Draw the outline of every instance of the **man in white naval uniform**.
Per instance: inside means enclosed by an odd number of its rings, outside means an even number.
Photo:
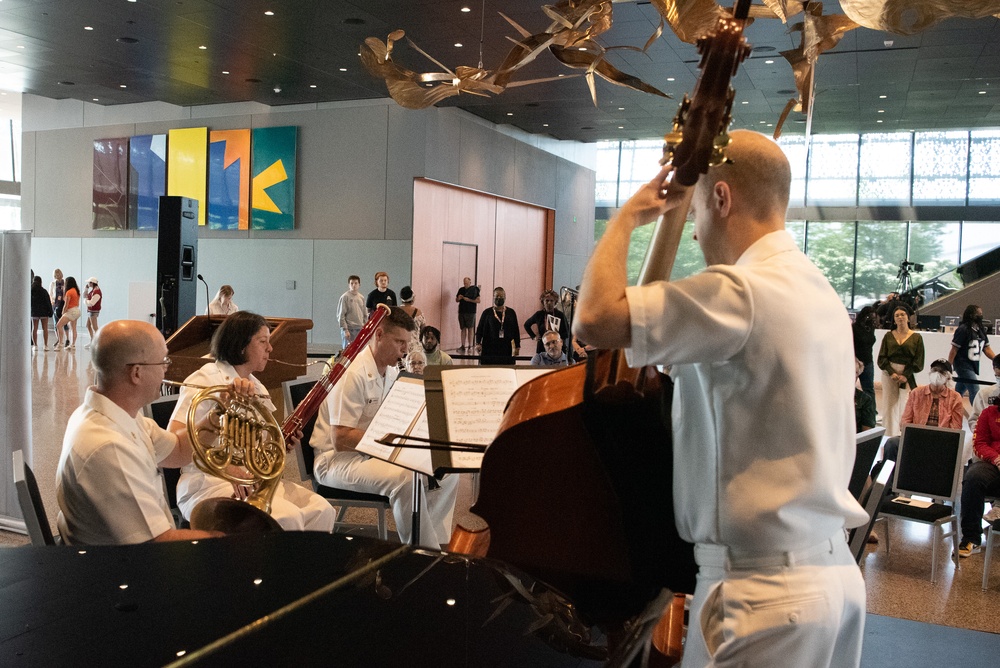
[[[844,528],[861,525],[867,516],[847,491],[854,455],[854,356],[850,322],[837,295],[784,229],[791,175],[788,163],[779,147],[761,134],[733,131],[728,164],[710,168],[694,187],[692,203],[696,237],[709,266],[704,272],[676,281],[627,288],[626,259],[631,231],[680,205],[687,189],[671,182],[669,166],[641,188],[610,222],[584,273],[574,328],[575,335],[601,348],[626,348],[631,365],[668,364],[675,386],[673,401],[675,519],[681,536],[694,544],[699,570],[683,666],[856,667],[860,660],[865,610],[865,584],[844,539]]]

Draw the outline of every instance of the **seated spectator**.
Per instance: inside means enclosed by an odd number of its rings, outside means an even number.
[[[440,332],[436,327],[430,326],[424,326],[420,331],[420,340],[426,359],[426,365],[452,365],[453,361],[450,355],[440,349]]]
[[[952,366],[946,359],[939,359],[931,364],[929,375],[930,384],[919,386],[910,393],[900,422],[900,431],[905,424],[933,426],[954,429],[963,429],[964,408],[962,398],[949,384],[952,378]],[[883,459],[895,461],[898,453],[899,436],[885,440]]]
[[[405,371],[418,375],[423,375],[427,360],[425,355],[423,352],[414,350],[409,352],[406,359],[406,364]]]
[[[1000,395],[1000,356],[995,356],[992,361],[994,374],[997,380],[997,384],[977,393],[975,399],[972,403],[972,411],[968,421],[970,426],[974,431],[978,423],[978,419],[983,411],[990,404],[990,399]]]
[[[568,362],[566,354],[562,351],[562,340],[558,331],[549,331],[544,332],[542,339],[544,347],[544,352],[537,353],[533,357],[530,364],[534,366],[566,366]]]
[[[982,536],[982,523],[985,498],[989,496],[1000,496],[1000,425],[1000,410],[997,405],[997,399],[994,400],[983,410],[975,427],[973,448],[978,461],[973,461],[966,470],[963,480],[961,500],[961,525],[962,535],[958,556],[965,558],[980,551]]]

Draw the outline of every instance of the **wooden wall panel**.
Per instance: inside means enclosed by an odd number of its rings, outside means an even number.
[[[508,302],[521,318],[526,318],[538,308],[537,297],[551,271],[552,253],[549,210],[418,178],[414,184],[414,209],[412,286],[415,293],[415,304],[424,312],[426,322],[442,330],[442,345],[447,349],[457,348],[460,342],[455,294],[461,284],[460,269],[453,266],[461,257],[463,263],[468,261],[470,248],[474,246],[478,261],[477,275],[472,278],[483,288],[479,314],[491,305],[493,288],[501,284],[508,292]]]

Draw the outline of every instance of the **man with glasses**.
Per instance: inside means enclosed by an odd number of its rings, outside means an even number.
[[[67,426],[57,470],[58,529],[68,544],[129,544],[149,541],[186,540],[214,537],[219,533],[175,528],[157,467],[178,467],[191,462],[191,449],[186,435],[178,436],[157,426],[154,421],[139,415],[143,406],[159,396],[166,368],[170,363],[164,338],[153,325],[138,321],[122,320],[111,322],[99,331],[93,341],[92,362],[96,371],[96,384],[87,390],[84,402],[72,415]],[[238,378],[231,386],[232,391],[246,395],[253,394],[253,384]]]

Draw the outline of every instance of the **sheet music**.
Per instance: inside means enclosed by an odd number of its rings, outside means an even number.
[[[517,388],[517,377],[512,369],[481,367],[477,368],[464,367],[453,369],[442,370],[441,379],[445,397],[445,407],[449,437],[451,441],[484,445],[489,445],[495,436],[502,418],[503,411],[510,397]],[[459,453],[453,453],[453,461],[460,461]]]
[[[547,373],[549,373],[561,367],[524,366],[526,367],[518,367],[514,369],[518,388],[531,380]]]
[[[393,463],[405,453],[408,458],[413,449],[405,449],[397,454],[397,448],[376,443],[375,439],[383,438],[387,433],[405,434],[413,424],[412,435],[427,436],[427,427],[423,383],[419,379],[401,378],[396,380],[377,412],[357,447],[358,451]],[[416,433],[421,427],[423,432]],[[427,459],[429,469],[429,455]]]
[[[393,462],[406,468],[415,469],[428,475],[434,475],[432,460],[432,451],[428,449],[400,447]],[[408,435],[424,438],[429,437],[426,406],[422,401],[419,412]],[[426,445],[425,441],[416,441],[415,445]],[[398,440],[397,443],[405,443],[405,440]],[[377,437],[382,439],[386,432]],[[394,433],[405,433],[402,431],[395,431]]]

